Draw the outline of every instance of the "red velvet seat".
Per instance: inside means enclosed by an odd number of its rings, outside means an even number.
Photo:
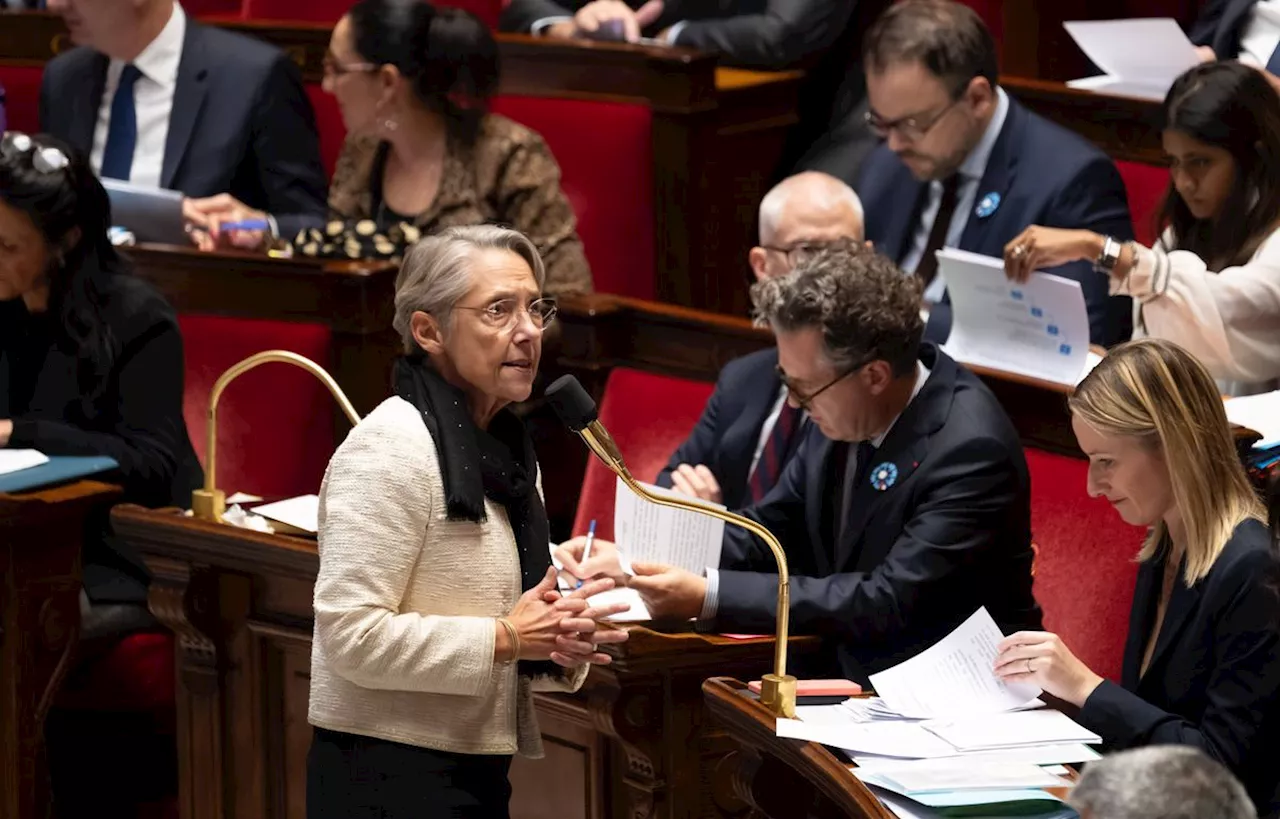
[[[562,187],[575,209],[578,225],[597,291],[651,300],[655,297],[653,239],[652,113],[647,107],[637,105],[550,98],[502,96],[494,100],[494,110],[542,134],[562,170]]]
[[[8,129],[36,133],[39,129],[39,99],[42,69],[36,67],[0,65],[0,85],[4,86],[7,100],[5,108]]]
[[[1169,172],[1167,168],[1141,163],[1120,161],[1116,163],[1125,185],[1134,226],[1136,239],[1145,246],[1151,246],[1158,237],[1156,224],[1160,207],[1169,184]]]
[[[1073,652],[1098,674],[1119,681],[1137,568],[1134,558],[1140,549],[1143,531],[1125,524],[1105,500],[1088,498],[1086,489],[1087,461],[1029,448],[1026,453],[1031,474],[1033,539],[1037,548],[1033,591],[1044,611],[1046,628],[1060,635]]]
[[[246,491],[273,499],[317,492],[333,448],[333,419],[336,405],[323,385],[308,373],[286,364],[268,363],[244,375],[230,385],[219,403],[217,483],[227,492]],[[179,317],[184,340],[186,368],[184,413],[194,446],[203,463],[205,457],[208,398],[215,380],[228,368],[248,356],[269,349],[291,350],[328,368],[329,330],[322,325],[183,315]]]
[[[324,91],[321,85],[311,84],[306,86],[307,93],[315,113],[320,142],[321,157],[328,178],[332,178],[335,167],[346,137],[346,132],[339,107],[334,97]]]
[[[599,419],[615,438],[631,473],[639,480],[651,483],[695,425],[714,387],[712,383],[652,374],[626,368],[615,368],[610,372],[599,408]],[[597,521],[597,536],[612,540],[616,476],[593,456],[589,456],[573,527],[574,534],[585,534],[592,519]]]

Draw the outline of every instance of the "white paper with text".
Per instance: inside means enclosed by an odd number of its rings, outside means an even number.
[[[662,506],[637,496],[618,478],[615,497],[614,535],[618,549],[630,562],[657,563],[678,567],[700,575],[708,568],[718,568],[725,523],[717,518],[688,510]],[[688,499],[674,491],[644,484],[658,495]]]
[[[1175,20],[1168,18],[1140,18],[1134,19],[1064,22],[1064,27],[1087,57],[1102,71],[1104,75],[1068,82],[1071,87],[1159,101],[1163,100],[1172,84],[1177,77],[1200,62],[1194,46]]]

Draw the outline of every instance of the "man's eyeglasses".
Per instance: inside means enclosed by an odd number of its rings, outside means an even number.
[[[27,134],[15,131],[6,131],[0,139],[0,157],[7,161],[12,161],[20,156],[30,154],[33,168],[39,173],[48,174],[65,170],[71,164],[65,153],[56,147],[42,146]]]
[[[342,63],[331,53],[326,53],[322,61],[323,73],[328,76],[336,77],[353,73],[372,73],[379,70],[380,66],[367,62]]]
[[[517,324],[521,313],[527,313],[534,326],[539,329],[544,329],[552,323],[558,311],[558,307],[553,299],[545,298],[530,303],[527,308],[522,308],[518,299],[500,299],[482,307],[456,306],[455,309],[476,312],[484,324],[496,330],[503,331],[511,330]]]
[[[820,395],[846,378],[862,369],[866,363],[865,362],[854,367],[846,369],[822,387],[806,395],[793,384],[780,366],[775,368],[779,378],[797,405],[802,409],[808,411],[813,401]]]
[[[784,246],[762,245],[763,249],[784,255],[790,267],[796,267],[814,257],[824,250],[832,246],[833,243],[808,241],[800,241]]]
[[[904,141],[913,143],[924,139],[941,120],[957,105],[963,100],[963,93],[931,117],[923,113],[892,120],[885,120],[873,111],[867,111],[864,116],[866,124],[879,138],[886,139],[891,132],[896,132]]]

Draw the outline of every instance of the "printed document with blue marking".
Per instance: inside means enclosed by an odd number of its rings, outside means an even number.
[[[1005,276],[1003,259],[948,248],[938,251],[939,275],[945,277],[952,306],[953,326],[943,350],[962,363],[996,369],[1067,386],[1075,386],[1101,359],[1089,349],[1089,321],[1081,285],[1074,280],[1040,272],[1033,273],[1024,284],[1011,281]]]

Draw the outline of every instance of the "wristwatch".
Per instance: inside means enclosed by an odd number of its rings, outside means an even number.
[[[1110,276],[1118,263],[1123,245],[1110,236],[1105,236],[1102,250],[1094,263],[1094,270]]]

